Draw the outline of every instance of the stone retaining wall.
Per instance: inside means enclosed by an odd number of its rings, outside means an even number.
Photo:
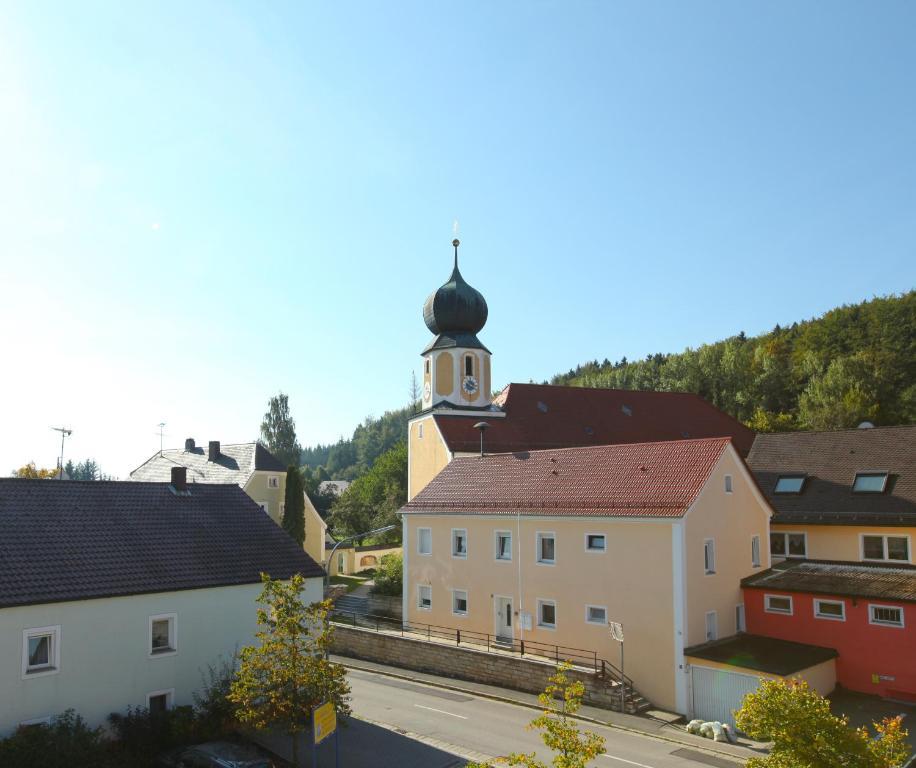
[[[454,678],[488,684],[536,694],[543,691],[548,678],[556,670],[556,665],[543,661],[426,641],[335,624],[331,653]],[[620,710],[619,695],[607,687],[607,682],[593,672],[574,668],[567,675],[572,679],[582,681],[585,686],[585,701],[592,706]]]
[[[375,615],[388,616],[400,619],[402,616],[403,603],[401,597],[396,597],[381,595],[375,595],[370,592],[368,599],[368,612]]]

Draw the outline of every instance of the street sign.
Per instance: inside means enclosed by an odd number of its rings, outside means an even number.
[[[337,727],[336,712],[333,702],[328,702],[315,709],[313,713],[314,733],[314,744],[319,744],[326,738],[334,733]]]
[[[624,639],[622,624],[618,622],[608,622],[612,638],[618,642],[622,643]]]

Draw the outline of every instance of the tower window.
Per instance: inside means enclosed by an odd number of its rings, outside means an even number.
[[[469,376],[473,376],[473,358],[469,355],[465,357],[465,375]]]
[[[430,370],[430,361],[428,358],[425,362],[425,374],[429,376]]]

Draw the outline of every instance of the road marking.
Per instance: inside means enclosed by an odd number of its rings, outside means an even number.
[[[468,719],[467,717],[458,714],[450,713],[445,711],[422,705],[414,703],[414,706],[420,708],[431,711],[461,719]]]
[[[630,765],[636,766],[639,768],[652,768],[654,767],[640,763],[629,760],[611,755],[606,753],[602,753],[602,756],[607,758],[629,764]]]

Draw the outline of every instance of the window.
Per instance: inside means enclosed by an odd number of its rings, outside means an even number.
[[[777,479],[774,491],[777,494],[799,494],[802,492],[806,478],[806,475],[780,475]]]
[[[586,605],[586,622],[592,624],[607,625],[607,608],[602,606]]]
[[[463,590],[453,590],[453,609],[452,607],[453,614],[460,615],[467,615],[467,592]]]
[[[23,630],[22,663],[22,677],[36,677],[55,673],[59,671],[60,663],[60,625]]]
[[[861,472],[856,474],[852,490],[855,493],[884,493],[888,477],[888,472]]]
[[[418,608],[422,610],[431,610],[431,585],[418,585]]]
[[[771,613],[778,613],[790,615],[793,613],[792,597],[788,596],[765,595],[765,611]]]
[[[554,601],[543,600],[537,599],[537,606],[538,626],[542,628],[552,629],[556,629],[556,606]]]
[[[756,535],[752,537],[751,546],[752,567],[756,568],[761,566],[760,551],[760,537]]]
[[[279,508],[281,519],[285,514],[285,510],[286,506],[284,502],[280,502]]]
[[[465,358],[465,376],[473,376],[473,360],[472,356],[468,355]]]
[[[899,607],[871,604],[869,606],[869,623],[877,625],[900,627],[904,627],[903,610]]]
[[[275,489],[280,487],[280,480],[279,476],[273,475],[268,477],[268,487]]]
[[[736,606],[735,613],[735,622],[736,632],[746,632],[745,611],[745,607],[743,603]]]
[[[452,557],[465,558],[467,557],[467,529],[452,529]]]
[[[496,560],[511,561],[512,557],[512,534],[508,531],[496,531],[495,554]]]
[[[537,551],[536,555],[538,563],[545,564],[555,564],[555,534],[538,532],[536,537],[537,547]]]
[[[173,707],[174,688],[169,690],[155,691],[148,694],[147,699],[147,706],[151,716],[160,715]]]
[[[585,549],[589,552],[606,552],[606,536],[603,534],[586,534],[585,541]]]
[[[426,527],[417,529],[417,550],[419,555],[431,555],[432,551],[431,528]]]
[[[771,555],[782,557],[795,557],[806,558],[806,533],[791,533],[775,532],[770,534],[770,549]]]
[[[425,362],[425,366],[424,371],[427,376],[430,372],[430,361],[428,358]]]
[[[713,539],[708,539],[704,541],[704,568],[707,575],[715,574],[716,570],[715,557],[715,543]]]
[[[733,492],[733,488],[732,477],[731,475],[724,475],[724,482],[725,492],[729,494]]]
[[[423,425],[421,422],[418,426],[418,439],[423,439]]]
[[[841,601],[822,600],[814,599],[814,615],[818,618],[845,621],[845,603]]]
[[[156,615],[149,617],[150,641],[150,656],[157,656],[175,653],[177,649],[177,613]]]
[[[711,641],[716,640],[718,636],[717,625],[717,611],[710,611],[705,614],[706,624],[706,640]]]
[[[909,537],[905,536],[876,535],[862,535],[862,560],[887,560],[909,562]]]
[[[264,501],[260,501],[262,502],[257,502],[262,511],[269,514],[269,507],[268,502]]]

